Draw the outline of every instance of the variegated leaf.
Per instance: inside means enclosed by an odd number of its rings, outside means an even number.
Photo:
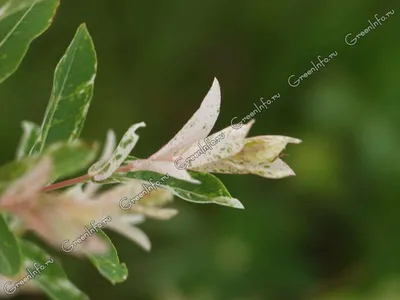
[[[98,254],[88,253],[87,255],[89,259],[97,269],[100,273],[103,276],[107,279],[113,284],[124,282],[128,276],[128,272],[127,268],[125,264],[120,262],[117,252],[113,244],[106,234],[102,231],[100,229],[98,234],[108,245],[108,250],[106,254]]]
[[[175,160],[177,163],[184,164],[186,169],[192,169],[199,166],[217,161],[235,155],[241,151],[245,144],[245,139],[251,127],[254,123],[254,119],[239,129],[235,129],[230,126],[221,131],[220,131],[193,145],[178,155],[180,157]]]
[[[192,178],[202,183],[200,184],[195,184],[173,178],[172,177],[167,180],[162,180],[163,175],[158,173],[147,171],[138,171],[136,172],[130,172],[126,174],[127,177],[146,181],[151,181],[155,182],[159,181],[161,186],[165,187],[178,197],[191,202],[202,203],[212,203],[242,209],[244,208],[243,204],[237,199],[233,198],[220,180],[211,174],[189,171]]]
[[[50,26],[59,2],[58,0],[0,0],[0,83],[2,82],[14,73],[20,64],[28,49],[31,42],[45,31]]]
[[[105,180],[113,174],[120,166],[125,160],[135,146],[139,138],[139,137],[136,133],[136,129],[147,126],[143,122],[132,125],[124,135],[117,147],[111,156],[106,162],[100,161],[91,166],[88,173],[96,181],[101,181]]]
[[[137,160],[131,163],[130,167],[132,171],[143,170],[150,171],[163,174],[167,174],[172,177],[185,181],[196,184],[200,183],[199,181],[191,177],[189,172],[183,168],[177,167],[177,164],[171,161],[163,161],[147,159],[140,159],[142,160]]]
[[[94,83],[96,75],[97,61],[94,45],[90,35],[84,23],[78,29],[69,47],[57,66],[54,77],[53,88],[50,99],[41,128],[41,133],[33,150],[35,152],[40,152],[47,146],[58,141],[63,141],[72,142],[78,138],[82,130],[91,101],[93,95]]]
[[[265,162],[252,162],[235,160],[230,158],[224,160],[209,164],[201,166],[195,169],[196,171],[205,172],[227,174],[253,174],[272,179],[279,179],[291,176],[295,176],[294,171],[285,163],[280,159],[276,159],[273,163]]]
[[[217,79],[215,78],[211,88],[199,108],[179,132],[170,141],[151,157],[153,159],[165,159],[172,155],[177,151],[188,147],[192,144],[207,137],[211,131],[218,117],[220,111],[221,95],[219,83]]]
[[[294,143],[298,144],[302,140],[281,136],[261,136],[257,137],[249,138],[245,140],[245,145],[241,151],[237,154],[227,158],[195,167],[194,170],[202,172],[233,174],[255,174],[266,178],[279,179],[286,177],[295,175],[294,171],[278,157],[285,148],[288,143]]]
[[[284,136],[254,136],[256,137],[247,138],[245,141],[245,145],[243,149],[240,154],[240,157],[247,157],[247,160],[252,161],[258,161],[262,160],[263,161],[272,162],[285,150],[286,146],[290,143],[297,144],[301,143],[301,140],[295,138]]]

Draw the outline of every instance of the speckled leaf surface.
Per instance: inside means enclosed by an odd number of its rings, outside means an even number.
[[[155,159],[162,159],[172,155],[177,151],[188,147],[192,144],[207,137],[215,124],[219,115],[221,102],[221,95],[220,86],[218,80],[215,78],[209,91],[203,100],[199,108],[177,134],[165,145],[150,158]]]
[[[127,279],[128,275],[128,271],[126,266],[123,262],[121,264],[116,250],[110,239],[108,237],[103,231],[99,231],[98,235],[109,245],[109,251],[105,254],[89,254],[87,255],[92,264],[96,267],[100,274],[110,281],[113,284],[123,282]]]
[[[102,158],[101,160],[90,167],[88,174],[93,177],[95,181],[102,181],[108,179],[119,167],[123,163],[135,146],[139,139],[139,137],[136,133],[136,130],[142,127],[146,126],[144,122],[140,122],[131,126],[124,135],[117,147],[108,159],[106,160]]]
[[[57,66],[55,72],[51,97],[47,107],[40,135],[34,148],[33,152],[39,152],[52,143],[59,141],[65,141],[70,142],[78,138],[83,127],[93,94],[94,82],[96,76],[97,60],[94,45],[86,26],[83,24],[78,29],[69,47]]]

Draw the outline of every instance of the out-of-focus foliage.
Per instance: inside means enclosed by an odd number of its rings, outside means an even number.
[[[252,300],[265,299],[357,300],[362,299],[390,300],[399,298],[400,250],[399,186],[400,162],[398,158],[400,118],[399,111],[400,43],[397,38],[400,21],[399,5],[392,1],[359,0],[326,2],[306,1],[188,1],[178,0],[151,2],[141,1],[71,0],[62,2],[55,22],[41,39],[34,41],[19,70],[0,87],[0,110],[1,165],[13,159],[20,132],[20,120],[30,120],[40,124],[48,101],[54,68],[78,25],[86,22],[95,41],[99,64],[94,100],[81,137],[100,141],[110,125],[121,135],[132,123],[146,121],[145,135],[135,147],[135,155],[143,157],[152,153],[180,128],[195,109],[213,77],[218,77],[222,87],[222,111],[214,131],[227,127],[235,115],[240,119],[255,109],[253,105],[278,93],[282,96],[256,117],[257,125],[250,134],[270,133],[295,136],[303,140],[301,145],[289,149],[288,160],[298,177],[277,181],[248,176],[219,176],[233,195],[243,202],[245,210],[229,210],[215,206],[201,206],[181,201],[174,202],[180,211],[179,216],[167,223],[148,222],[144,227],[153,241],[153,251],[145,253],[128,242],[110,234],[131,274],[126,283],[113,287],[85,262],[68,257],[64,266],[72,280],[93,299],[211,300],[216,299]],[[318,62],[317,56],[326,57],[335,50],[339,55],[295,88],[289,86],[287,80],[290,75],[300,76]],[[394,8],[395,14],[351,47],[344,40],[348,33],[355,35],[369,26],[368,20],[375,21],[375,14],[382,16]]]

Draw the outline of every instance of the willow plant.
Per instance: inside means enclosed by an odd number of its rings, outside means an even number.
[[[4,294],[15,295],[21,290],[40,289],[52,299],[87,299],[89,298],[69,281],[57,258],[52,257],[36,244],[26,238],[26,232],[32,232],[56,250],[73,255],[87,257],[102,275],[113,284],[124,282],[129,274],[125,264],[120,262],[117,251],[103,229],[112,230],[128,238],[146,250],[150,250],[151,244],[146,234],[137,226],[148,218],[167,220],[178,214],[176,209],[166,207],[174,197],[196,203],[213,203],[243,210],[243,204],[231,195],[221,181],[210,173],[254,174],[267,178],[281,178],[294,175],[293,171],[281,158],[281,154],[288,143],[300,143],[298,139],[281,136],[259,136],[246,138],[255,120],[231,126],[210,135],[219,114],[221,101],[220,86],[216,78],[199,108],[178,133],[165,145],[148,158],[141,159],[131,155],[139,139],[138,132],[144,132],[145,123],[141,121],[132,125],[118,143],[114,132],[109,130],[100,155],[98,143],[85,142],[80,137],[93,96],[97,65],[95,46],[84,23],[78,29],[72,41],[56,67],[50,99],[41,125],[28,121],[22,121],[23,132],[14,160],[0,168],[0,271]],[[59,4],[59,0],[0,0],[0,84],[16,71],[28,49],[30,43],[49,27]]]

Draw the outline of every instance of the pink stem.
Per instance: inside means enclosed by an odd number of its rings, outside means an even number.
[[[84,182],[90,179],[89,175],[87,174],[85,175],[71,179],[53,184],[45,187],[43,188],[42,189],[43,192],[50,191],[58,189],[72,185],[79,183]]]
[[[62,188],[87,181],[90,180],[90,176],[86,173],[85,175],[71,179],[56,183],[42,188],[42,191],[45,192],[54,190]],[[133,163],[119,168],[115,171],[115,173],[120,172],[128,172],[132,170],[134,165]]]

